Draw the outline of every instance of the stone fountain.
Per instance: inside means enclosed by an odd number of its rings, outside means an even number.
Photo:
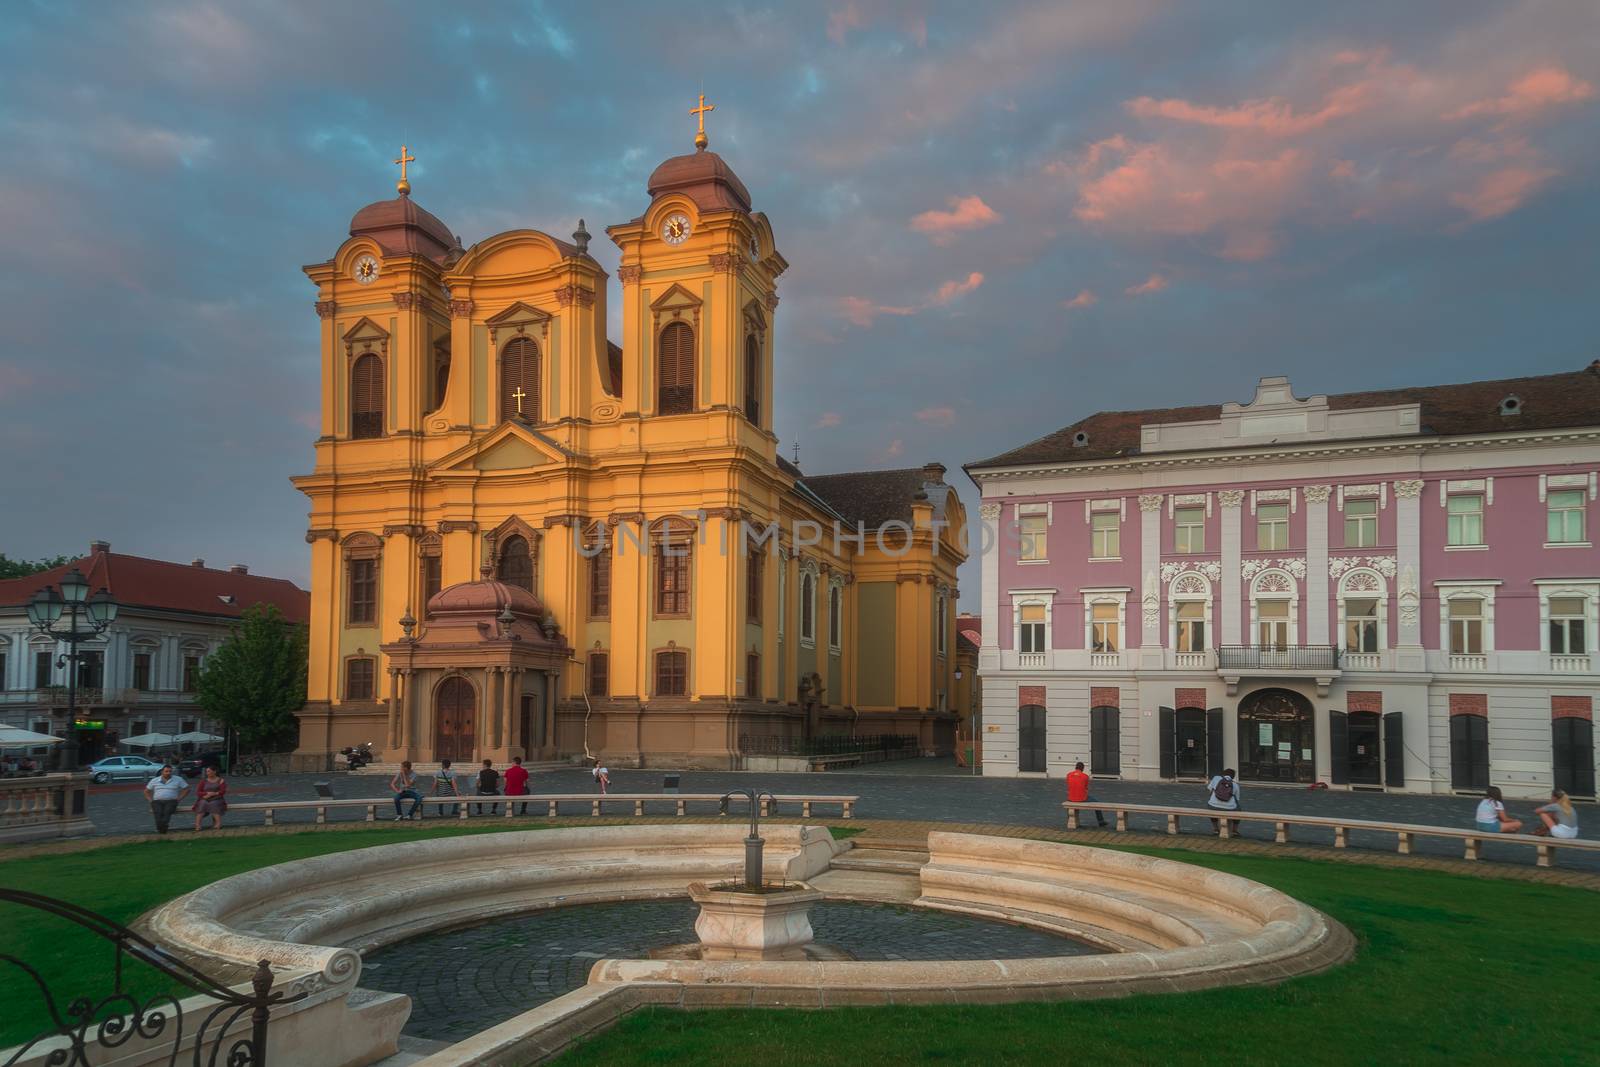
[[[737,789],[721,797],[722,811],[726,815],[730,799],[738,795],[748,799],[750,811],[750,833],[745,839],[745,860],[743,881],[709,886],[699,882],[688,885],[689,897],[701,907],[695,928],[700,942],[700,958],[707,960],[805,960],[814,936],[809,917],[810,905],[823,898],[821,892],[802,882],[770,884],[763,880],[763,840],[758,833],[762,799],[777,800],[771,793]]]

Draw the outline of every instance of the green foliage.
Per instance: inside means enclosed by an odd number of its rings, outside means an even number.
[[[0,552],[0,580],[26,577],[68,563],[71,559],[66,556],[59,556],[32,561],[28,560],[13,560]]]
[[[306,627],[286,621],[275,606],[255,605],[246,609],[227,640],[203,665],[197,684],[198,703],[208,714],[237,730],[243,750],[257,750],[271,747],[292,737],[295,730],[294,712],[304,705],[307,689],[308,640]]]

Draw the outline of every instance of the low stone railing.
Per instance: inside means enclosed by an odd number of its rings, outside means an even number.
[[[445,806],[460,806],[451,817],[463,820],[469,819],[469,806],[504,805],[505,811],[473,816],[510,818],[524,808],[545,809],[546,817],[555,818],[560,815],[560,805],[586,804],[592,817],[601,817],[608,805],[615,815],[619,806],[631,808],[633,815],[660,814],[664,806],[671,805],[675,816],[686,816],[688,803],[718,804],[723,794],[632,794],[614,793],[603,796],[590,793],[542,794],[516,796],[429,796],[419,801],[423,808],[437,807],[442,815]],[[393,798],[354,798],[296,801],[266,801],[229,804],[229,812],[262,812],[266,826],[276,825],[276,812],[286,810],[314,810],[316,823],[325,824],[329,808],[365,808],[365,821],[377,821],[379,808],[393,808]],[[780,814],[783,804],[799,805],[801,818],[812,818],[814,805],[839,805],[842,819],[851,819],[858,796],[797,794],[762,799],[762,815]],[[401,803],[408,810],[414,802],[408,798]]]
[[[1068,830],[1079,830],[1081,812],[1114,812],[1116,831],[1127,832],[1129,813],[1164,816],[1167,835],[1177,835],[1183,818],[1217,820],[1222,838],[1233,837],[1231,822],[1270,823],[1274,828],[1274,842],[1280,844],[1289,842],[1291,826],[1333,829],[1333,848],[1347,848],[1350,831],[1370,831],[1396,835],[1398,853],[1410,855],[1416,838],[1438,838],[1464,841],[1464,859],[1475,861],[1480,859],[1481,844],[1488,841],[1535,847],[1537,867],[1551,867],[1556,849],[1600,852],[1600,842],[1522,834],[1486,833],[1481,830],[1317,816],[1306,816],[1201,808],[1095,802],[1065,802]]]
[[[86,835],[94,832],[94,827],[87,814],[86,801],[89,776],[74,774],[48,774],[0,778],[0,844]]]

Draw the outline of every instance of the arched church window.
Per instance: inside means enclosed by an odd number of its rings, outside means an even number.
[[[526,538],[519,534],[508,537],[502,545],[499,553],[498,576],[499,580],[507,584],[519,587],[530,592],[533,592],[533,563],[529,544]]]
[[[351,437],[357,439],[382,437],[384,429],[384,371],[381,357],[372,353],[366,353],[357,358],[351,368]]]
[[[749,421],[759,426],[761,421],[761,347],[759,335],[752,333],[747,335],[745,348],[744,385],[744,410]]]
[[[502,349],[500,365],[500,416],[503,421],[519,415],[536,422],[540,419],[540,357],[537,344],[530,338],[516,337]]]
[[[672,322],[662,330],[659,339],[657,362],[658,397],[657,414],[676,414],[693,412],[695,403],[694,377],[695,371],[694,346],[694,331],[684,322]]]

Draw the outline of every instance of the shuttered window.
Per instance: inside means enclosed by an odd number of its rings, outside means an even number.
[[[695,370],[694,347],[694,332],[686,323],[673,322],[662,330],[659,339],[657,366],[658,393],[657,414],[674,414],[693,412],[695,402],[694,375]]]
[[[352,624],[369,624],[374,621],[376,609],[376,561],[371,559],[356,559],[348,561],[349,592],[348,603],[348,622]]]
[[[656,534],[655,555],[656,588],[655,607],[656,616],[684,616],[690,613],[690,591],[693,543],[689,530],[665,528]]]
[[[746,697],[760,699],[762,695],[761,658],[759,654],[752,652],[747,655],[746,678]]]
[[[533,592],[533,563],[529,543],[522,535],[512,535],[505,540],[500,551],[498,570],[499,581]]]
[[[589,547],[596,552],[590,559],[589,616],[593,618],[605,618],[609,616],[609,609],[611,586],[611,548],[603,533],[597,528],[590,540]]]
[[[744,410],[749,421],[759,426],[761,419],[761,399],[762,393],[761,370],[761,348],[758,334],[747,335],[745,350],[744,385]]]
[[[374,693],[374,683],[375,661],[369,658],[353,658],[347,661],[347,674],[345,696],[346,700],[372,700]]]
[[[748,557],[747,584],[747,617],[750,622],[760,623],[762,618],[762,597],[764,577],[764,553],[759,549],[752,549]]]
[[[657,652],[655,660],[655,691],[657,696],[686,696],[687,666],[687,652],[678,650]]]
[[[586,695],[603,697],[609,694],[609,658],[606,652],[591,652],[588,657],[588,676],[586,686]]]
[[[357,439],[382,437],[384,430],[384,374],[382,360],[377,354],[368,353],[357,358],[351,369],[351,437]]]
[[[442,559],[438,556],[429,556],[422,559],[422,572],[423,598],[424,606],[436,594],[442,589]]]
[[[509,342],[502,351],[500,366],[500,412],[502,421],[519,415],[531,421],[539,422],[541,412],[539,392],[540,372],[540,357],[537,344],[529,338],[519,337]]]

